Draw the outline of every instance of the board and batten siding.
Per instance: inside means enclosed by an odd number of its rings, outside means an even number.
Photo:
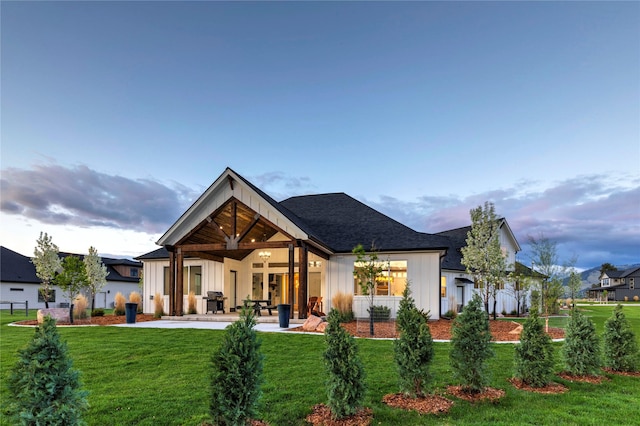
[[[407,280],[411,282],[412,295],[418,308],[426,311],[430,310],[432,318],[437,319],[439,315],[440,252],[413,252],[411,253],[379,253],[379,258],[383,260],[407,260]],[[354,294],[354,281],[353,272],[356,255],[332,255],[326,271],[326,282],[325,313],[331,309],[331,299],[338,292],[349,294]],[[394,317],[401,297],[387,296],[376,296],[373,304],[389,306]],[[360,296],[354,296],[354,313],[358,316],[366,316],[366,307],[363,315],[362,311]]]

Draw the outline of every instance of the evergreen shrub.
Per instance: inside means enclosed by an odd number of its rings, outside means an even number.
[[[565,341],[562,350],[565,366],[568,372],[574,375],[597,375],[600,369],[601,364],[600,351],[600,342],[596,332],[594,323],[579,311],[574,309],[571,314],[565,332]]]
[[[358,348],[354,337],[349,334],[341,325],[336,310],[332,309],[328,316],[328,324],[325,330],[326,348],[323,357],[328,375],[327,380],[328,405],[334,417],[340,419],[356,413],[361,406],[365,395],[365,377],[364,368],[358,354]]]
[[[522,332],[520,338],[520,343],[515,346],[514,359],[515,357],[515,378],[519,379],[524,383],[533,387],[544,387],[550,383],[553,372],[554,361],[552,341],[548,334],[544,332],[544,326],[535,309],[524,323]]]
[[[617,305],[613,311],[611,317],[606,320],[604,327],[603,339],[604,357],[604,365],[616,371],[626,371],[628,372],[637,371],[640,357],[638,346],[633,329],[630,322],[622,311],[623,309],[621,305]]]
[[[450,356],[450,360],[455,378],[461,381],[464,389],[470,393],[477,393],[482,391],[489,381],[489,376],[487,360],[495,354],[490,346],[491,337],[487,312],[482,309],[482,299],[475,293],[471,300],[463,309],[462,313],[457,316],[453,323]]]
[[[216,425],[225,426],[244,425],[257,414],[257,405],[262,393],[261,389],[263,366],[263,356],[260,351],[261,343],[254,328],[256,322],[253,309],[245,307],[241,311],[239,319],[227,327],[220,348],[212,355],[211,365],[210,387],[211,391],[210,412]]]
[[[81,389],[80,373],[73,368],[73,363],[68,354],[67,345],[60,338],[54,320],[48,315],[41,326],[36,327],[33,339],[25,348],[19,351],[19,358],[8,378],[8,387],[11,394],[9,401],[9,411],[14,420],[13,424],[30,425],[83,425],[82,416],[88,408],[87,392]]]

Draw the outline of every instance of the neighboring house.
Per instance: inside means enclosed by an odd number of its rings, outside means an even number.
[[[462,248],[466,246],[467,235],[471,229],[471,225],[461,228],[440,232],[436,234],[450,239],[450,245],[442,264],[441,299],[441,312],[445,313],[449,310],[460,312],[465,305],[469,302],[475,290],[479,290],[475,284],[471,274],[466,273],[466,268],[462,263]],[[506,219],[499,219],[500,243],[503,252],[507,254],[506,262],[508,271],[512,271],[516,262],[516,255],[521,249]],[[510,312],[516,309],[517,304],[515,299],[510,295],[506,288],[510,284],[506,283],[498,292],[496,309],[499,314],[503,311]],[[489,309],[493,308],[492,301]]]
[[[609,271],[603,272],[600,276],[600,288],[590,288],[589,293],[599,299],[604,300],[604,293],[606,290],[606,299],[610,301],[625,301],[625,296],[628,301],[634,300],[634,296],[640,298],[640,267],[635,267],[622,271]]]
[[[44,308],[45,304],[39,292],[41,281],[36,275],[36,271],[30,257],[24,256],[5,247],[1,247],[0,260],[1,264],[0,275],[0,301],[16,301],[20,302],[27,301],[30,308]],[[142,268],[142,263],[128,259],[115,259],[102,257],[101,259],[107,270],[107,283],[95,297],[95,307],[109,308],[113,307],[114,297],[117,292],[121,292],[126,298],[132,291],[139,291],[138,285]],[[50,307],[66,306],[70,301],[65,298],[64,294],[57,286],[53,286],[53,299],[49,303]],[[69,253],[58,253],[61,258],[70,255]],[[82,259],[84,255],[76,255]]]
[[[268,300],[274,305],[288,302],[301,319],[307,317],[306,305],[309,297],[322,297],[324,313],[330,311],[332,297],[339,293],[354,294],[354,311],[358,317],[366,317],[368,305],[353,277],[355,259],[351,249],[361,243],[367,251],[374,244],[380,260],[386,262],[387,268],[376,287],[375,304],[388,306],[394,318],[407,281],[411,282],[412,295],[418,308],[430,311],[433,319],[440,316],[449,292],[457,292],[455,276],[461,272],[453,241],[449,236],[417,232],[343,193],[297,196],[278,202],[228,167],[158,241],[159,249],[136,258],[144,263],[144,312],[153,312],[155,295],[163,296],[164,312],[181,316],[186,310],[188,294],[193,291],[198,301],[196,308],[199,313],[206,313],[206,291],[219,291],[226,297],[225,308],[235,309],[245,298]],[[501,225],[505,246],[511,250],[510,260],[520,248],[504,220]],[[451,283],[443,295],[440,289],[445,270]],[[472,285],[465,287],[462,304],[470,297]]]

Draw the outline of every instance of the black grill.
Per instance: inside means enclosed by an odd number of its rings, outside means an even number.
[[[225,313],[224,302],[225,298],[222,292],[218,291],[208,291],[206,299],[207,301],[207,308],[205,313],[208,313],[210,311],[215,314],[220,310],[223,314]]]

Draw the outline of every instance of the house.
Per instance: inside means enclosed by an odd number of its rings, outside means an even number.
[[[611,301],[628,301],[635,300],[634,297],[640,298],[640,267],[637,266],[623,271],[606,271],[601,274],[599,279],[601,287],[589,289],[589,293],[596,294],[599,299],[604,300],[604,293],[606,290],[606,300]]]
[[[30,258],[4,247],[0,247],[1,251],[0,256],[1,267],[0,272],[0,301],[16,301],[21,302],[28,301],[29,308],[45,308],[45,303],[39,292],[41,281],[36,275],[36,270]],[[117,259],[101,257],[101,259],[107,270],[107,283],[95,299],[95,307],[113,307],[115,293],[120,292],[126,296],[133,291],[140,291],[138,286],[143,263],[127,259]],[[63,293],[57,286],[53,286],[52,298],[49,303],[50,307],[66,306],[70,301],[66,299]],[[67,253],[59,253],[60,258],[73,254]],[[83,255],[76,255],[82,259]]]
[[[332,297],[339,293],[354,294],[354,311],[357,317],[367,317],[368,302],[353,277],[356,256],[351,251],[360,243],[368,250],[373,244],[385,267],[382,279],[376,284],[375,304],[387,306],[395,317],[406,282],[411,281],[412,295],[420,309],[429,310],[434,318],[439,317],[449,294],[457,291],[459,281],[463,283],[462,305],[469,300],[473,286],[472,282],[456,280],[463,270],[455,252],[458,243],[449,235],[417,232],[343,193],[297,196],[278,202],[228,167],[178,220],[158,240],[159,249],[137,257],[144,265],[144,312],[154,312],[154,297],[163,297],[164,312],[176,315],[183,315],[190,291],[196,296],[198,313],[207,313],[205,297],[208,291],[222,292],[225,298],[225,307],[233,311],[244,299],[265,300],[274,305],[285,303],[292,305],[292,316],[296,311],[300,319],[307,316],[306,305],[309,297],[322,297],[324,313],[330,311]],[[504,235],[504,241],[514,256],[519,247],[505,220],[501,225]]]

